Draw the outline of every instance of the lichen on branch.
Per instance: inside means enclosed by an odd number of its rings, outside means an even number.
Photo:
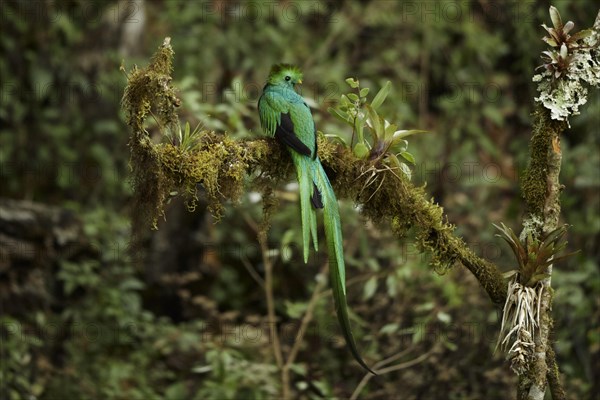
[[[568,121],[568,116],[580,114],[579,107],[587,103],[588,86],[596,88],[600,87],[600,19],[599,17],[593,27],[573,34],[570,33],[574,26],[572,20],[564,24],[557,9],[551,5],[549,13],[554,27],[542,25],[549,35],[542,39],[551,47],[542,53],[544,64],[538,67],[542,72],[533,76],[533,81],[538,83],[539,96],[534,99],[551,112],[551,119],[561,121]]]

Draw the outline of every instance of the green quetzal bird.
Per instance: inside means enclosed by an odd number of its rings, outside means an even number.
[[[351,329],[348,315],[345,282],[345,270],[341,224],[336,196],[317,154],[317,141],[315,124],[309,107],[295,89],[296,85],[302,83],[302,73],[297,67],[287,64],[278,64],[273,66],[258,103],[258,107],[262,128],[269,135],[285,145],[288,149],[296,169],[299,186],[304,262],[308,262],[309,248],[311,239],[316,251],[318,246],[316,209],[323,209],[325,231],[329,257],[330,277],[338,320],[351,353],[361,366],[374,373],[360,357]]]

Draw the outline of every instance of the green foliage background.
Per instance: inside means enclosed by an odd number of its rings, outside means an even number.
[[[298,1],[264,2],[218,1],[94,2],[90,1],[0,2],[2,17],[0,41],[0,196],[66,207],[80,216],[96,255],[73,260],[61,257],[48,268],[47,305],[9,304],[14,288],[4,289],[0,311],[0,398],[139,399],[276,398],[280,392],[279,375],[270,350],[264,292],[247,268],[263,273],[256,231],[263,204],[251,193],[228,207],[217,225],[203,203],[191,214],[180,201],[173,201],[157,232],[149,232],[140,251],[128,251],[130,205],[128,130],[119,106],[126,79],[119,65],[144,64],[166,35],[171,37],[175,53],[175,84],[180,90],[182,118],[207,129],[223,131],[238,139],[260,135],[255,105],[271,64],[284,61],[300,65],[305,71],[303,95],[311,101],[318,129],[350,139],[350,132],[326,112],[347,89],[344,79],[353,76],[374,93],[389,79],[394,86],[381,112],[403,129],[428,129],[431,133],[410,139],[410,150],[417,160],[412,174],[443,207],[461,235],[483,256],[509,269],[514,265],[508,249],[493,237],[492,221],[518,228],[523,211],[518,190],[518,174],[525,168],[534,86],[531,79],[543,48],[541,23],[549,21],[547,1],[492,3],[473,1]],[[473,277],[460,267],[438,277],[412,246],[410,239],[398,246],[385,226],[372,226],[347,202],[341,202],[348,268],[350,304],[361,349],[371,363],[405,350],[398,363],[429,353],[422,362],[371,380],[362,393],[363,398],[511,398],[516,380],[498,354],[493,354],[498,325],[497,313]],[[600,348],[599,312],[600,166],[600,98],[596,91],[563,139],[563,221],[571,225],[568,248],[582,253],[554,268],[555,345],[567,388],[574,398],[589,398],[598,391]],[[275,274],[276,310],[281,319],[284,352],[289,349],[326,255],[320,252],[305,266],[298,252],[299,223],[294,191],[282,187],[278,206],[271,222],[269,245],[277,260]],[[294,393],[301,398],[349,397],[364,374],[346,351],[334,321],[331,299],[325,294],[320,299],[293,372]],[[579,30],[590,26],[598,10],[594,1],[554,2],[564,19],[573,20]],[[149,131],[159,138],[159,128],[149,125]]]

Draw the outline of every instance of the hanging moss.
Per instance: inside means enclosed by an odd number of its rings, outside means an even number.
[[[209,207],[215,216],[220,216],[224,201],[237,201],[244,191],[244,180],[250,170],[269,153],[270,146],[266,141],[262,140],[251,142],[236,141],[226,136],[218,135],[213,132],[205,132],[197,148],[193,151],[185,151],[178,147],[168,144],[157,146],[157,151],[160,161],[160,167],[175,187],[182,188],[193,208],[196,199],[197,185],[201,185],[205,191],[209,202]]]

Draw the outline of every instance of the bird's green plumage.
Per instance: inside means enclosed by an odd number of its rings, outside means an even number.
[[[345,283],[345,270],[341,224],[336,196],[317,155],[316,130],[310,109],[295,89],[296,85],[302,83],[302,73],[297,67],[287,64],[278,64],[273,66],[258,103],[259,114],[262,127],[267,134],[278,139],[287,145],[296,168],[299,186],[304,259],[307,263],[311,238],[316,251],[317,248],[317,223],[315,206],[323,207],[325,232],[328,251],[331,282],[338,319],[349,349],[355,358],[363,367],[372,372],[360,356],[351,330],[347,307]]]

